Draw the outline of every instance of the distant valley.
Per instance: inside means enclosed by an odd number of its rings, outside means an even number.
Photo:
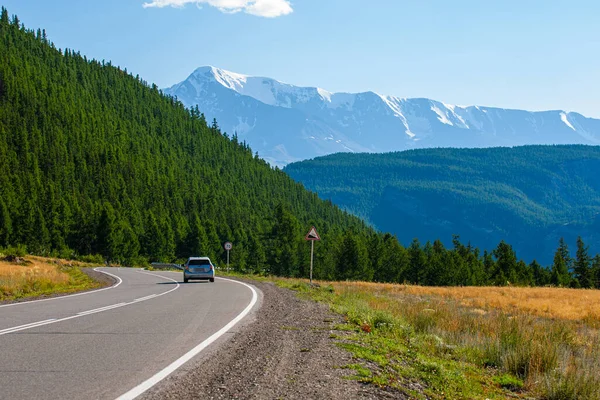
[[[513,148],[471,149],[428,149],[382,154],[337,154],[288,165],[284,171],[311,190],[367,220],[380,230],[395,233],[404,245],[409,245],[413,238],[418,238],[422,243],[440,238],[447,245],[452,245],[452,234],[458,234],[464,244],[468,242],[482,249],[492,250],[502,240],[512,244],[519,257],[529,261],[536,259],[545,265],[550,265],[560,237],[565,237],[573,252],[578,234],[589,245],[592,253],[600,250],[600,146],[529,146]]]
[[[316,87],[299,87],[279,82],[271,78],[253,77],[226,71],[215,67],[201,67],[192,73],[187,79],[163,91],[175,97],[189,107],[197,105],[209,121],[216,118],[222,130],[231,135],[235,133],[263,158],[273,165],[283,166],[292,162],[340,152],[382,152],[435,147],[470,148],[554,144],[600,144],[600,120],[585,117],[575,112],[557,111],[534,112],[478,106],[463,107],[423,98],[410,99],[381,95],[373,92],[357,93],[332,93]]]

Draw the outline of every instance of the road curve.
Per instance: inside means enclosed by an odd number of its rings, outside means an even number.
[[[179,367],[239,321],[256,303],[256,293],[253,288],[238,282],[217,278],[216,283],[200,282],[181,283],[181,274],[166,272],[151,272],[134,269],[103,268],[99,271],[111,273],[118,279],[118,284],[111,288],[74,296],[59,297],[44,301],[20,303],[0,306],[0,399],[78,399],[87,398],[100,399],[133,398],[174,369]]]

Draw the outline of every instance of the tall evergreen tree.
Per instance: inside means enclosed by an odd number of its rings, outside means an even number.
[[[577,247],[576,258],[574,264],[574,280],[577,281],[579,286],[583,288],[592,288],[594,285],[594,280],[592,276],[592,261],[588,253],[588,247],[584,243],[581,237],[578,237],[577,242]]]
[[[371,281],[373,277],[373,272],[370,268],[370,264],[368,258],[368,253],[366,245],[351,231],[348,231],[342,238],[340,245],[338,247],[336,268],[336,272],[339,279],[356,281],[361,280]]]
[[[13,229],[12,226],[12,220],[8,208],[2,198],[0,196],[0,247],[9,245]]]
[[[559,242],[559,246],[555,253],[551,276],[551,284],[558,286],[565,287],[570,285],[572,280],[569,268],[571,264],[571,259],[569,255],[568,247],[566,243],[562,237]]]
[[[420,244],[419,239],[414,238],[408,250],[410,261],[410,266],[406,276],[408,282],[415,284],[426,284],[426,279],[431,279],[428,275],[428,261],[427,256]]]
[[[493,252],[493,254],[496,259],[496,275],[494,278],[495,284],[502,285],[511,284],[515,284],[519,282],[517,271],[517,258],[515,253],[511,246],[503,241],[497,247]]]
[[[594,257],[592,268],[592,275],[594,282],[594,286],[596,289],[600,289],[600,254],[599,254]]]
[[[280,203],[275,210],[275,222],[271,234],[272,251],[269,262],[274,274],[284,276],[297,276],[299,271],[298,258],[298,244],[300,240],[300,228],[297,220],[290,212],[287,207]]]
[[[535,260],[533,260],[529,267],[532,272],[533,276],[534,285],[539,286],[544,286],[550,284],[551,278],[550,271],[543,267]]]

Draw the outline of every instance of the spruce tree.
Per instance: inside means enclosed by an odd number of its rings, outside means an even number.
[[[519,278],[517,272],[517,258],[515,253],[511,246],[503,241],[501,241],[497,248],[493,252],[493,254],[496,259],[496,275],[492,279],[496,284],[500,285],[515,284],[519,283]]]
[[[355,281],[362,280],[368,281],[373,279],[373,272],[370,268],[368,257],[368,252],[366,246],[362,241],[358,239],[352,231],[348,231],[343,237],[338,249],[337,255],[336,272],[340,280],[351,280]]]
[[[0,196],[0,247],[7,247],[10,243],[13,228],[12,227],[12,220],[8,208],[3,200]]]
[[[434,267],[433,269],[428,262],[427,254],[424,251],[420,244],[419,240],[415,238],[408,249],[408,252],[410,260],[410,265],[406,277],[408,282],[415,284],[430,284],[433,279],[429,276],[429,272],[436,274],[437,272]]]
[[[8,12],[6,8],[2,6],[1,9],[0,23],[3,25],[8,25],[9,23],[9,17]]]
[[[570,285],[572,279],[570,274],[569,269],[571,263],[571,259],[569,255],[568,247],[563,238],[560,238],[559,246],[555,253],[554,258],[552,269],[551,278],[551,283],[556,286],[565,287]]]
[[[532,272],[533,276],[534,286],[544,286],[550,284],[551,274],[550,276],[550,271],[543,267],[535,260],[533,260],[529,267]]]
[[[592,270],[592,275],[594,283],[594,286],[596,289],[600,289],[600,254],[596,255],[593,261]]]
[[[594,287],[594,280],[592,276],[592,267],[591,265],[592,261],[588,253],[588,247],[584,243],[581,237],[578,237],[577,242],[577,247],[576,258],[574,264],[574,277],[578,282],[579,286],[583,288],[590,288]]]

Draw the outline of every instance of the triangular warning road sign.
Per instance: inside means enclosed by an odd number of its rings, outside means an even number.
[[[311,240],[315,241],[317,240],[321,240],[320,237],[317,232],[315,227],[313,226],[306,236],[305,235],[305,240]]]

